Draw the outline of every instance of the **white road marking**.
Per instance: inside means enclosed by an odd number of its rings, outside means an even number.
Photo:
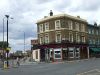
[[[89,71],[87,71],[76,75],[84,75],[90,72],[91,72],[95,71],[100,73],[100,70],[98,69],[94,69]]]

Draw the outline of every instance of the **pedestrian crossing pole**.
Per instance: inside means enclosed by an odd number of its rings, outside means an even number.
[[[8,40],[8,23],[9,15],[5,15],[7,19],[7,49],[9,47]],[[9,50],[6,50],[7,58],[6,56],[7,65],[7,69],[9,67],[9,63],[8,58]]]

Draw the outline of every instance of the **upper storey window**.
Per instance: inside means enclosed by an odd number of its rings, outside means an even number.
[[[43,32],[43,24],[40,24],[39,27],[39,32]]]
[[[97,36],[99,33],[99,31],[97,29],[96,32]]]
[[[49,22],[45,23],[45,31],[48,31],[49,29],[49,23],[47,23]]]
[[[94,34],[94,29],[92,29],[92,34]]]
[[[91,34],[91,29],[88,29],[88,33]]]
[[[84,32],[85,32],[85,25],[83,24],[81,24],[81,31]]]
[[[73,22],[72,21],[68,21],[68,25],[70,30],[74,29],[73,28]]]
[[[45,43],[49,43],[49,34],[45,34]]]
[[[55,23],[55,29],[60,29],[61,27],[60,20],[56,20]]]
[[[79,31],[79,23],[75,22],[76,30]]]
[[[62,34],[58,33],[56,35],[56,42],[59,43],[61,42],[61,35]]]

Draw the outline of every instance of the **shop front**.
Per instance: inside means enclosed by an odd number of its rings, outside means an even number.
[[[55,44],[51,45],[45,45],[43,46],[46,51],[45,52],[45,57],[50,61],[64,61],[73,60],[86,59],[88,58],[88,53],[89,55],[88,50],[88,46],[86,45],[79,45],[71,44],[73,45],[66,44],[62,44],[64,45],[60,44],[56,45],[58,44],[53,45]],[[47,49],[45,49],[46,47]],[[48,53],[47,51],[48,50]]]

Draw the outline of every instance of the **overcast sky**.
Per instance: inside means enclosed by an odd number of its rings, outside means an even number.
[[[75,16],[79,16],[78,15],[82,18],[87,20],[90,23],[94,23],[96,21],[99,25],[100,23],[100,0],[0,0],[0,41],[2,41],[2,36],[3,32],[2,34],[3,26],[3,19],[7,13],[8,15],[9,13],[10,17],[12,17],[15,19],[9,19],[9,41],[10,45],[12,48],[11,52],[18,50],[23,50],[24,48],[24,33],[25,31],[25,36],[26,46],[25,44],[26,50],[28,49],[31,49],[30,42],[31,39],[37,38],[37,28],[36,24],[37,20],[49,15],[49,11],[53,9],[54,15],[64,13]],[[4,19],[5,21],[5,41],[6,39],[6,18]]]

